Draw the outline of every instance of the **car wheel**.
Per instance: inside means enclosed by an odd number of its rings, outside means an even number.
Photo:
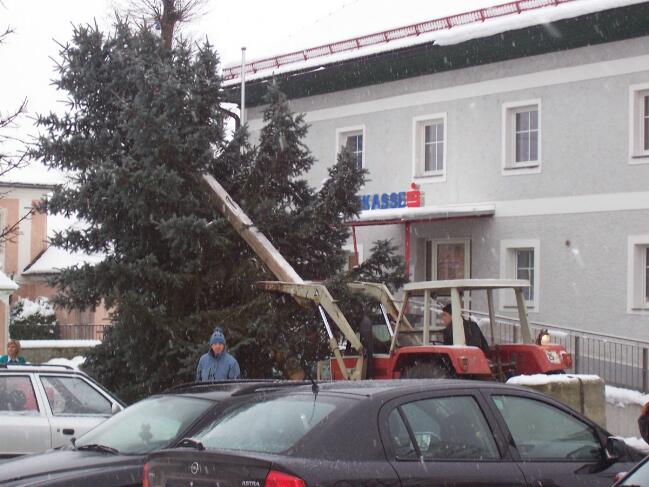
[[[408,379],[431,378],[435,379],[450,378],[451,374],[449,370],[441,364],[432,362],[421,362],[408,366],[401,375],[402,378]]]

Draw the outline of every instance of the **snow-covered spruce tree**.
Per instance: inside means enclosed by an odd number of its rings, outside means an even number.
[[[313,188],[304,177],[315,161],[303,140],[309,130],[303,115],[292,112],[284,95],[272,85],[265,100],[264,123],[254,157],[248,160],[249,165],[243,165],[236,199],[262,232],[266,234],[282,254],[305,280],[330,280],[340,290],[340,283],[361,277],[385,281],[394,288],[405,282],[403,260],[394,254],[394,248],[388,242],[378,242],[371,257],[363,266],[349,273],[344,270],[347,254],[343,247],[351,234],[344,222],[357,215],[360,208],[357,195],[364,181],[365,170],[359,169],[353,157],[347,151],[340,154],[336,164],[329,168],[328,177],[320,189]],[[236,348],[238,360],[251,377],[266,376],[271,367],[281,370],[287,358],[294,357],[310,363],[328,353],[321,318],[314,306],[300,307],[290,298],[263,294],[250,289],[250,281],[241,282],[234,278],[232,289],[248,298],[223,310],[224,322],[242,326],[239,332],[242,338]],[[257,262],[258,269],[252,273],[259,279],[261,273],[274,279],[239,238],[242,255],[247,255],[250,262]],[[346,294],[342,285],[340,306],[345,310],[348,304],[358,308],[362,303]],[[237,281],[244,286],[236,287]]]
[[[115,325],[102,346],[90,353],[88,367],[109,387],[130,400],[165,387],[175,381],[180,362],[187,354],[186,343],[199,339],[212,326],[209,311],[218,305],[213,283],[220,278],[215,263],[225,244],[216,226],[207,225],[215,216],[200,182],[200,175],[215,165],[215,155],[223,144],[223,122],[218,110],[220,87],[217,55],[208,44],[193,48],[179,41],[170,50],[163,47],[156,33],[146,28],[135,29],[129,23],[118,19],[112,32],[106,36],[95,26],[77,26],[70,44],[63,46],[56,87],[68,95],[68,109],[66,114],[41,116],[38,123],[44,132],[33,155],[48,165],[71,172],[70,184],[57,188],[43,207],[51,214],[75,215],[88,224],[84,230],[72,229],[56,235],[51,244],[71,250],[107,253],[104,261],[94,266],[86,265],[65,270],[52,282],[62,291],[57,302],[67,307],[84,308],[95,306],[103,299],[110,310]]]
[[[68,93],[70,104],[67,115],[40,117],[40,125],[46,130],[34,154],[51,166],[72,171],[72,182],[56,190],[44,207],[52,214],[74,214],[88,223],[86,230],[69,230],[54,237],[53,244],[68,249],[107,253],[100,264],[67,269],[53,281],[61,291],[58,302],[68,307],[89,308],[104,300],[112,312],[114,326],[88,356],[87,366],[105,385],[129,401],[179,382],[192,380],[197,359],[207,348],[206,341],[216,323],[225,328],[229,343],[247,377],[262,377],[281,367],[285,357],[298,354],[313,359],[322,351],[321,327],[314,309],[302,309],[289,299],[283,299],[255,290],[254,281],[274,278],[210,202],[199,175],[209,172],[219,180],[305,279],[323,279],[341,272],[345,258],[341,247],[350,234],[342,222],[358,212],[357,194],[364,176],[347,154],[341,156],[319,192],[303,179],[314,160],[302,141],[308,130],[302,116],[291,113],[285,98],[278,90],[271,88],[259,147],[250,146],[245,128],[237,132],[232,140],[226,143],[219,108],[220,80],[217,73],[218,58],[208,45],[194,50],[181,41],[168,50],[153,32],[118,21],[110,35],[104,35],[95,27],[78,27],[70,44],[64,47],[57,86]]]

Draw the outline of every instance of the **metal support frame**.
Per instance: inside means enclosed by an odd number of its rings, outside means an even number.
[[[489,318],[490,324],[491,344],[495,346],[495,335],[494,331],[495,317],[494,305],[493,294],[493,290],[487,288],[487,298]]]
[[[429,290],[424,291],[424,312],[423,335],[423,345],[430,345],[430,326],[431,316],[430,310],[431,298],[431,294]]]
[[[518,307],[522,342],[525,344],[533,344],[534,342],[532,336],[527,314],[523,292],[522,288],[515,288],[514,291],[516,296],[517,306]]]
[[[466,344],[463,321],[460,294],[458,288],[451,288],[451,304],[453,313],[452,316],[452,325],[453,345],[460,346],[465,346]]]

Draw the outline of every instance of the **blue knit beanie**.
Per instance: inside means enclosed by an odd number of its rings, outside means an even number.
[[[215,327],[209,341],[210,346],[211,345],[215,344],[220,343],[225,345],[226,343],[225,337],[223,331],[220,327]]]

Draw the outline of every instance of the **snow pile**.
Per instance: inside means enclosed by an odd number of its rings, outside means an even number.
[[[642,406],[649,401],[649,396],[638,391],[627,389],[610,386],[607,385],[605,388],[606,402],[615,406],[624,408],[628,405]]]
[[[44,317],[54,316],[55,313],[53,307],[49,302],[48,298],[39,295],[34,302],[26,297],[18,300],[15,305],[16,313],[12,318],[19,321],[24,320],[39,314]]]
[[[599,376],[595,375],[575,374],[554,374],[550,375],[542,374],[536,374],[532,375],[522,375],[513,377],[508,380],[507,384],[524,386],[543,385],[554,383],[561,383],[572,382],[580,379],[583,381],[591,381],[602,380]]]
[[[643,439],[635,437],[630,437],[626,438],[622,438],[626,444],[638,450],[649,453],[649,445]]]
[[[13,291],[18,289],[18,284],[16,283],[4,273],[5,272],[0,271],[0,290],[9,290]]]
[[[72,359],[60,358],[52,358],[44,364],[57,365],[62,365],[69,366],[73,368],[78,370],[84,364],[85,360],[85,356],[76,356]]]
[[[25,349],[46,348],[85,348],[94,347],[102,342],[98,340],[20,340],[21,348]]]

